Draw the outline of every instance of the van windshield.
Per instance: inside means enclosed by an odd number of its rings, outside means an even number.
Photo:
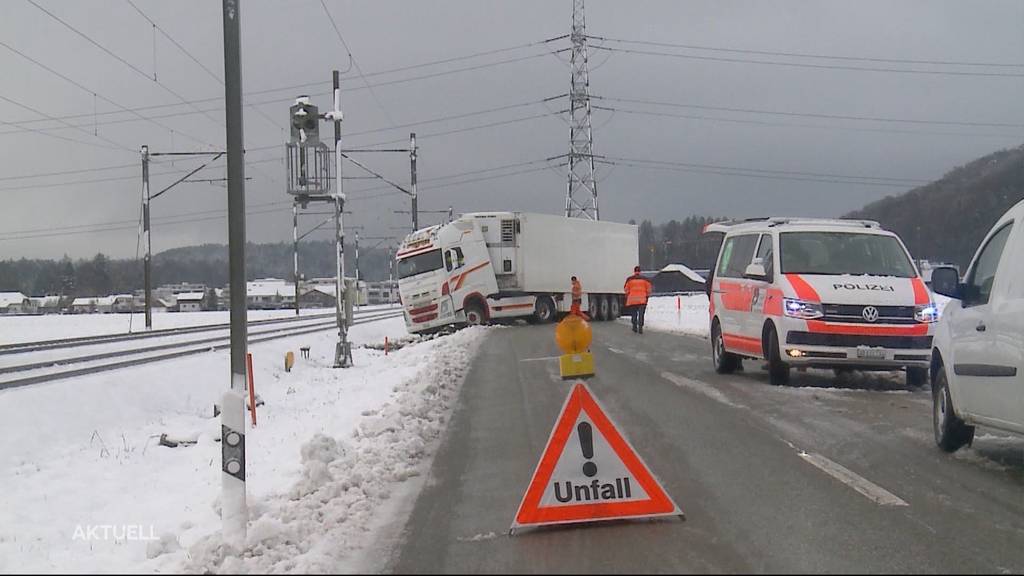
[[[780,251],[781,269],[783,273],[832,275],[848,274],[857,275],[889,276],[909,278],[917,275],[903,247],[895,237],[886,235],[840,232],[787,232],[780,234]]]
[[[397,260],[397,272],[399,279],[402,279],[420,274],[437,270],[443,267],[443,263],[441,250],[438,249]]]

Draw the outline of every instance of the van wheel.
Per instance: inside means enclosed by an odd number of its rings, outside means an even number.
[[[539,323],[548,323],[554,321],[556,313],[554,304],[550,297],[543,296],[536,299],[534,318]]]
[[[788,384],[790,375],[790,366],[783,361],[780,355],[778,337],[776,329],[772,325],[768,330],[768,368],[771,385],[780,386]]]
[[[474,301],[466,304],[464,309],[468,326],[476,326],[484,324],[487,321],[483,307],[479,303]]]
[[[925,386],[928,381],[928,369],[919,367],[906,367],[906,384],[908,388],[916,389]]]
[[[610,295],[609,298],[609,305],[610,319],[615,320],[622,316],[622,312],[621,301],[617,295]]]
[[[718,320],[715,318],[712,328],[712,358],[715,369],[717,373],[724,374],[733,373],[740,365],[741,361],[739,357],[726,351],[724,345],[724,341]]]
[[[975,430],[973,426],[968,426],[956,415],[949,390],[947,378],[944,368],[940,367],[935,382],[933,390],[933,416],[934,432],[936,443],[943,451],[951,453],[972,442]]]

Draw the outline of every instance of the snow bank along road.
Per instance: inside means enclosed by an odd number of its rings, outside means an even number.
[[[188,326],[127,334],[111,334],[0,345],[0,389],[11,388],[127,367],[221,349],[230,346],[229,327],[221,324]],[[249,323],[249,344],[332,329],[336,324],[334,314],[316,314],[254,321]],[[400,310],[383,310],[355,311],[354,324],[374,321],[402,315]]]
[[[637,336],[624,323],[594,323],[596,377],[589,381],[590,388],[687,516],[687,520],[620,522],[521,531],[511,538],[506,534],[571,384],[559,379],[552,325],[491,330],[469,372],[449,429],[409,517],[380,542],[380,569],[401,573],[608,572],[1023,572],[1024,559],[1024,441],[980,431],[973,447],[950,456],[939,451],[932,440],[930,391],[904,389],[899,378],[859,375],[836,382],[830,372],[794,373],[791,387],[772,387],[758,363],[745,361],[746,371],[724,377],[713,372],[706,339],[649,330]]]
[[[401,318],[389,318],[355,325],[350,331],[355,367],[342,370],[332,368],[336,334],[326,330],[252,344],[256,391],[266,403],[258,409],[258,425],[247,430],[247,485],[250,514],[248,549],[241,555],[229,554],[219,542],[220,420],[212,417],[212,406],[229,384],[229,354],[227,350],[0,391],[0,487],[0,572],[327,572],[359,570],[366,546],[416,486],[446,424],[470,360],[487,329],[477,328],[431,339],[409,338]],[[310,358],[298,357],[291,372],[284,371],[283,355],[310,345]],[[386,336],[401,348],[386,354],[380,349]]]

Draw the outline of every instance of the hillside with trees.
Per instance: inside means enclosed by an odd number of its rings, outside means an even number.
[[[1024,198],[1024,146],[993,153],[950,171],[943,178],[900,195],[886,197],[844,217],[878,220],[884,227],[894,231],[900,235],[915,258],[953,262],[965,268],[988,230],[1005,211]]]

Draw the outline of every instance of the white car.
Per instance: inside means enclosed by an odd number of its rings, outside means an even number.
[[[933,414],[935,439],[941,449],[951,452],[973,441],[974,425],[984,425],[1024,435],[1024,200],[1013,207],[999,219],[982,242],[962,282],[953,268],[936,268],[931,276],[934,292],[954,298],[945,308],[935,334],[931,368],[934,407]]]
[[[927,385],[934,322],[939,318],[936,306],[900,238],[871,221],[792,218],[765,218],[734,222],[714,223],[704,231],[726,233],[709,287],[712,358],[718,373],[734,372],[743,357],[767,360],[772,384],[786,384],[791,366],[821,367],[842,370],[905,370],[909,386]]]

